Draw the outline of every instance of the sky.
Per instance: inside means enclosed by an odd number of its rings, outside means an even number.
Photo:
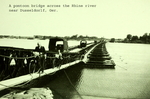
[[[88,36],[92,36],[110,38],[124,38],[129,34],[134,35],[141,36],[145,33],[150,33],[150,0],[73,0],[75,1],[67,0],[28,0],[30,1],[24,0],[1,0],[0,7],[0,35],[4,35],[27,36],[39,35],[54,36],[70,36],[78,34],[79,35]],[[31,3],[33,5],[44,5],[46,6],[42,8],[47,12],[20,12],[20,9],[42,9],[39,7],[31,7]],[[29,7],[18,7],[12,8],[17,5],[29,5]],[[45,7],[48,5],[59,5],[62,7]],[[71,6],[72,4],[81,5],[83,5],[83,7],[73,7]],[[85,7],[85,5],[96,5],[96,7]],[[50,9],[54,9],[57,11],[55,12],[49,12]],[[9,12],[9,10],[17,10],[17,12]],[[71,7],[63,7],[65,4],[70,6]]]

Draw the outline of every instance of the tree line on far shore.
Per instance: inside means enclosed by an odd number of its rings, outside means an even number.
[[[0,38],[5,38],[18,39],[31,39],[29,40],[37,39],[44,40],[49,39],[55,37],[61,37],[59,36],[47,36],[41,35],[27,36],[20,36],[6,35],[0,35]],[[64,38],[68,40],[83,40],[81,39],[90,40],[97,40],[101,39],[95,36],[87,36],[86,34],[86,36],[75,34],[77,35],[67,36],[62,37],[60,38]]]
[[[127,34],[126,38],[122,40],[120,40],[118,41],[117,39],[113,38],[110,39],[110,42],[118,42],[131,43],[143,43],[150,44],[150,33],[144,33],[143,35],[138,37],[139,36],[135,35]]]

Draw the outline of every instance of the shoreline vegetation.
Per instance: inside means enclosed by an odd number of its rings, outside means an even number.
[[[104,39],[108,42],[112,42],[123,43],[139,43],[146,44],[150,44],[150,33],[147,33],[143,34],[144,35],[137,37],[139,36],[135,35],[127,34],[127,35],[124,39],[110,38],[111,39],[105,38],[103,37],[99,38],[95,36],[86,36],[88,35],[84,36],[80,35],[76,34],[77,35],[67,36],[62,37],[60,38],[64,38],[68,40],[78,40],[76,41],[80,40],[84,40],[82,39],[87,40],[95,40],[93,41],[98,40]],[[43,40],[49,39],[55,37],[61,37],[59,36],[45,36],[41,35],[27,36],[21,36],[5,35],[0,35],[0,39],[6,38],[13,39],[25,39],[32,40],[36,39]]]
[[[6,35],[0,35],[0,39],[6,38],[13,39],[25,39],[32,40],[36,39],[43,40],[49,39],[55,37],[61,37],[59,36],[44,36],[40,35],[28,36],[20,36]],[[60,38],[64,38],[68,40],[83,40],[81,39],[90,40],[98,40],[102,39],[95,36],[86,36],[78,35],[80,36],[76,35],[72,35],[74,36],[68,36],[62,37]]]
[[[150,33],[147,33],[143,34],[143,35],[138,37],[137,35],[126,34],[128,35],[123,39],[118,39],[112,38],[111,37],[110,42],[114,42],[125,43],[139,43],[146,44],[150,44]]]

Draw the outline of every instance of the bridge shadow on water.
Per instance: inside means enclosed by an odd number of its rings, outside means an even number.
[[[56,73],[51,75],[51,74],[44,77],[42,77],[36,80],[33,80],[28,87],[28,88],[35,87],[47,87],[51,89],[54,96],[54,99],[71,99],[72,95],[74,94],[78,94],[77,89],[76,89],[81,79],[82,72],[83,68],[84,68],[82,64],[79,64],[72,66],[66,69],[60,70],[60,71]]]
[[[33,80],[27,84],[26,84],[23,86],[14,88],[10,88],[5,90],[1,92],[0,91],[1,96],[3,93],[3,95],[7,93],[14,92],[19,92],[30,89],[31,88],[37,88],[46,87],[50,88],[54,96],[53,98],[56,99],[73,99],[71,98],[75,95],[79,96],[80,99],[80,94],[78,93],[77,88],[78,84],[80,84],[80,80],[83,80],[81,79],[82,73],[82,69],[83,71],[84,65],[81,63],[78,64],[74,65],[66,69],[61,70],[55,73],[46,75],[47,76],[40,77],[37,79]]]

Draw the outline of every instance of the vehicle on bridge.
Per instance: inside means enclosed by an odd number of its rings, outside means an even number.
[[[58,52],[59,49],[61,53],[62,52],[68,52],[68,44],[67,40],[63,38],[55,37],[56,38],[51,38],[49,41],[49,47],[48,45],[49,51],[55,52]]]
[[[80,48],[85,47],[86,47],[87,43],[87,41],[85,40],[81,40],[80,43]]]

